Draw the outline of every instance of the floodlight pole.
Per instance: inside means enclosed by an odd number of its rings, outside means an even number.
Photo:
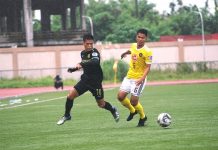
[[[92,18],[88,16],[82,16],[83,18],[87,18],[89,20],[91,31],[91,33],[94,37],[93,26]]]
[[[204,27],[204,23],[202,14],[199,9],[198,6],[196,6],[198,11],[193,11],[199,14],[200,16],[201,21],[201,25],[202,39],[203,53],[203,61],[205,61],[205,40]]]

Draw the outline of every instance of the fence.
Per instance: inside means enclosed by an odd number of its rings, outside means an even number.
[[[58,74],[65,79],[69,79],[69,78],[77,80],[79,79],[81,74],[82,74],[82,71],[80,71],[72,73],[68,73],[66,67],[62,67],[64,68],[47,68],[29,69],[24,69],[16,70],[18,72],[18,76],[20,77],[27,78],[40,78],[48,76],[50,76],[53,78],[56,76],[55,72],[57,69],[60,70],[61,74]],[[151,70],[159,70],[163,71],[166,70],[170,70],[174,71],[178,69],[178,66],[182,67],[185,70],[189,69],[192,71],[203,71],[211,69],[216,70],[218,70],[218,61],[212,61],[208,62],[198,62],[180,63],[161,63],[163,64],[157,63],[152,64]],[[0,70],[0,77],[14,78],[13,77],[13,73],[15,70]]]

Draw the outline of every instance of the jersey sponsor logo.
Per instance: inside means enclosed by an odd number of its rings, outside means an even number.
[[[98,56],[98,53],[97,52],[93,52],[92,55],[93,56]]]
[[[135,61],[137,60],[137,55],[133,54],[132,56],[132,60]]]

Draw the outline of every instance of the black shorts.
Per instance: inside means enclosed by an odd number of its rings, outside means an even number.
[[[102,84],[98,84],[94,87],[95,86],[91,86],[91,85],[86,83],[81,80],[73,87],[77,90],[77,91],[79,95],[81,95],[88,91],[90,91],[97,101],[98,100],[103,99],[104,97],[104,92],[102,86]]]

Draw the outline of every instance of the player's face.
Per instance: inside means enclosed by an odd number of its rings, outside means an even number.
[[[83,44],[84,44],[85,50],[87,50],[88,51],[93,49],[93,45],[94,41],[92,40],[86,39],[88,40],[85,40]]]
[[[139,48],[143,47],[147,37],[144,35],[146,34],[138,33],[136,37],[137,47]]]

